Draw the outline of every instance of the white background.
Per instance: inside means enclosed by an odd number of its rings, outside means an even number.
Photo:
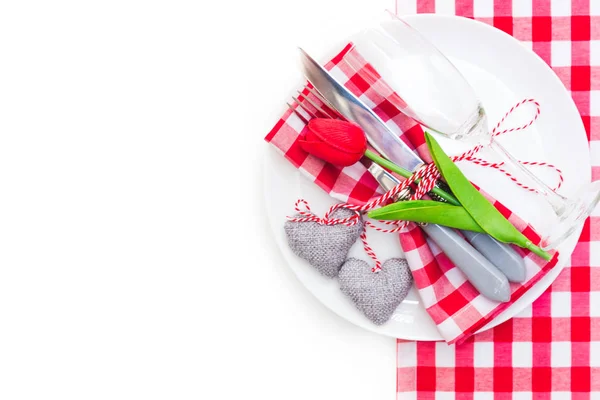
[[[267,145],[262,140],[300,76],[295,63],[295,46],[308,39],[326,41],[337,23],[350,21],[392,5],[391,0],[215,1],[35,1],[3,2],[0,8],[0,399],[395,399],[395,340],[364,331],[335,316],[307,293],[284,263],[271,236],[262,200],[262,155]]]

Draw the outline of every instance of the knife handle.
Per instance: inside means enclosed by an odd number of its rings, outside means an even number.
[[[507,277],[486,258],[472,246],[457,232],[449,228],[433,224],[422,225],[424,231],[441,249],[452,262],[466,275],[468,279],[481,294],[493,300],[506,301],[510,300],[510,287]],[[395,177],[376,164],[372,164],[369,168],[370,172],[384,189],[389,190],[399,183]],[[502,250],[488,246],[488,259],[499,259],[500,257],[497,253]],[[483,242],[473,236],[474,241],[479,244]]]
[[[509,301],[511,294],[510,285],[506,276],[495,266],[454,230],[443,226],[432,224],[426,224],[421,227],[432,241],[433,240],[444,253],[454,264],[458,268],[464,273],[471,284],[484,296],[492,300],[503,302]]]
[[[492,237],[486,234],[470,231],[460,231],[470,243],[476,249],[489,260],[507,277],[510,282],[523,282],[526,277],[526,269],[524,260],[510,245],[498,241]]]

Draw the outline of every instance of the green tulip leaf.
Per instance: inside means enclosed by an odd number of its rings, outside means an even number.
[[[458,229],[480,232],[484,232],[483,230],[466,210],[462,207],[430,200],[417,200],[413,201],[405,201],[397,202],[381,208],[372,211],[368,213],[368,217],[378,220],[399,220],[423,223],[430,223]]]
[[[456,165],[445,153],[434,138],[429,133],[425,133],[426,141],[432,157],[436,166],[456,197],[464,208],[484,231],[499,241],[507,243],[511,243],[531,251],[546,260],[550,260],[551,256],[533,243],[513,226],[471,183],[464,175]]]

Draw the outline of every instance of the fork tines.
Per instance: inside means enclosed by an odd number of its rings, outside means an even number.
[[[302,120],[304,124],[307,124],[309,119],[315,118],[342,119],[346,119],[326,101],[320,93],[311,87],[305,86],[305,90],[309,92],[316,100],[312,100],[304,91],[298,91],[298,97],[292,97],[293,102],[298,106],[295,107],[289,103],[287,103],[288,107]],[[308,118],[297,110],[300,109],[308,115]],[[322,105],[318,105],[316,101],[320,102]]]

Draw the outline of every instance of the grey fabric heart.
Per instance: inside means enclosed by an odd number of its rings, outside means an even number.
[[[376,325],[381,325],[388,321],[398,306],[406,296],[412,284],[413,280],[407,261],[399,258],[390,259],[383,263],[382,269],[374,273],[366,261],[350,258],[341,267],[338,278],[340,283],[340,288],[343,293],[350,297],[360,311]]]
[[[284,227],[288,240],[288,245],[295,254],[307,261],[326,277],[334,278],[345,260],[350,249],[362,232],[363,226],[362,218],[354,226],[347,226],[342,224],[332,225],[322,225],[315,222],[297,222],[287,221]],[[350,210],[341,208],[333,212],[330,217],[340,219],[351,217],[354,213]]]

